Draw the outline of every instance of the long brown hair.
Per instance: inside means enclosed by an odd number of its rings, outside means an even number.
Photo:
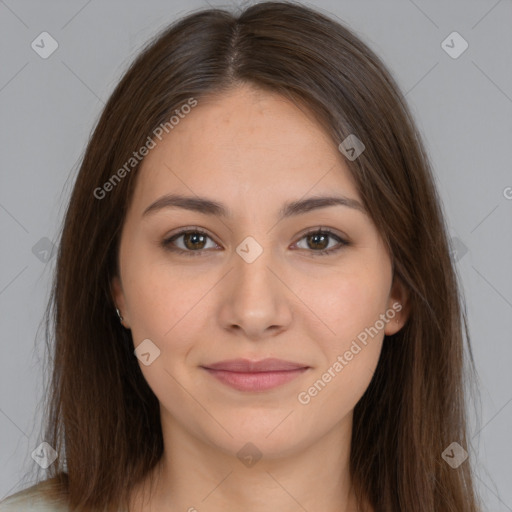
[[[346,159],[362,200],[392,256],[395,278],[401,279],[409,291],[409,317],[404,327],[393,336],[385,336],[380,361],[367,391],[355,407],[351,453],[351,474],[359,498],[367,500],[376,511],[467,512],[478,511],[469,459],[454,470],[440,454],[454,441],[467,450],[464,375],[474,368],[465,313],[440,201],[425,150],[402,94],[381,60],[343,24],[305,6],[286,2],[262,2],[235,14],[217,8],[193,13],[169,26],[144,48],[119,83],[105,107],[87,147],[65,217],[48,320],[53,374],[49,386],[44,439],[61,455],[48,470],[45,493],[65,496],[71,510],[117,510],[128,505],[130,490],[153,469],[164,452],[158,402],[141,373],[129,331],[123,328],[116,316],[110,288],[111,279],[117,272],[117,255],[120,231],[133,193],[138,164],[129,169],[110,187],[103,187],[174,111],[194,97],[199,103],[208,94],[217,94],[244,83],[282,94],[315,114],[337,146],[352,133],[365,143],[365,151],[355,160]]]

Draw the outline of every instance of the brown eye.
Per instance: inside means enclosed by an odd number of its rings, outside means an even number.
[[[200,233],[194,232],[190,232],[183,235],[183,242],[186,247],[191,250],[198,249],[203,249],[205,244],[206,236]]]
[[[207,241],[213,239],[203,231],[198,229],[189,229],[187,230],[183,230],[166,239],[162,242],[162,246],[167,250],[193,256],[200,255],[204,251],[212,247],[207,247]],[[213,248],[217,246],[214,242]]]
[[[329,244],[329,236],[322,232],[318,232],[307,236],[308,244],[310,248],[315,249],[321,249],[323,250],[327,248]]]
[[[314,256],[331,254],[350,244],[348,242],[329,230],[319,229],[306,233],[300,240],[306,240],[307,247],[299,247],[299,248],[308,250]],[[334,246],[329,247],[330,239],[334,239],[338,244],[334,243]]]
[[[218,247],[217,245],[208,234],[200,229],[196,228],[192,229],[183,230],[162,241],[161,245],[167,250],[190,256],[199,256],[205,253],[209,249]],[[348,242],[328,229],[318,229],[318,228],[305,234],[300,240],[306,240],[306,247],[298,247],[307,251],[313,256],[331,254],[350,244]],[[213,246],[207,247],[208,240],[213,241]],[[333,245],[330,246],[331,239],[335,241]]]

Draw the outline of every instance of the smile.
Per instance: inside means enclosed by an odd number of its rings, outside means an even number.
[[[264,391],[272,389],[291,381],[299,376],[308,369],[304,367],[290,370],[250,372],[239,372],[223,370],[217,370],[208,368],[204,368],[208,373],[223,383],[231,387],[240,391]]]

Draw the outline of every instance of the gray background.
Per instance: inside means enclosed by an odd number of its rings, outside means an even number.
[[[511,429],[512,423],[512,271],[512,180],[512,2],[508,0],[451,1],[401,0],[390,1],[318,0],[308,4],[343,19],[386,63],[406,95],[431,158],[458,261],[457,265],[466,298],[473,348],[480,379],[481,406],[479,424],[472,415],[470,455],[476,460],[477,483],[489,512],[512,511]],[[2,246],[0,263],[0,302],[2,339],[0,365],[0,498],[21,488],[20,479],[35,464],[30,455],[39,443],[40,405],[43,394],[43,332],[39,328],[48,297],[50,277],[55,265],[48,240],[55,240],[83,150],[104,103],[140,46],[165,25],[194,9],[207,6],[206,1],[101,1],[97,0],[49,1],[0,0],[0,136],[1,152],[0,223]],[[44,60],[30,46],[43,30],[49,32],[60,46],[51,56]],[[458,31],[470,46],[455,60],[440,45],[452,31]],[[210,2],[215,6],[228,6],[233,4]]]

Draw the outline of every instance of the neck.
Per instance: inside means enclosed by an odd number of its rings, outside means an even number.
[[[161,461],[134,492],[130,510],[144,512],[150,508],[152,512],[166,511],[209,512],[224,512],[228,503],[231,510],[249,510],[253,512],[266,512],[270,510],[279,510],[283,512],[294,512],[298,510],[330,512],[359,512],[351,484],[349,463],[352,417],[346,418],[314,443],[304,447],[297,446],[293,452],[272,454],[272,450],[265,450],[267,455],[241,441],[236,446],[248,445],[240,455],[205,442],[198,436],[184,428],[162,410],[162,423],[164,435],[164,452]],[[149,483],[149,476],[153,476],[154,484],[149,493],[144,485]],[[262,457],[256,461],[260,453]]]

